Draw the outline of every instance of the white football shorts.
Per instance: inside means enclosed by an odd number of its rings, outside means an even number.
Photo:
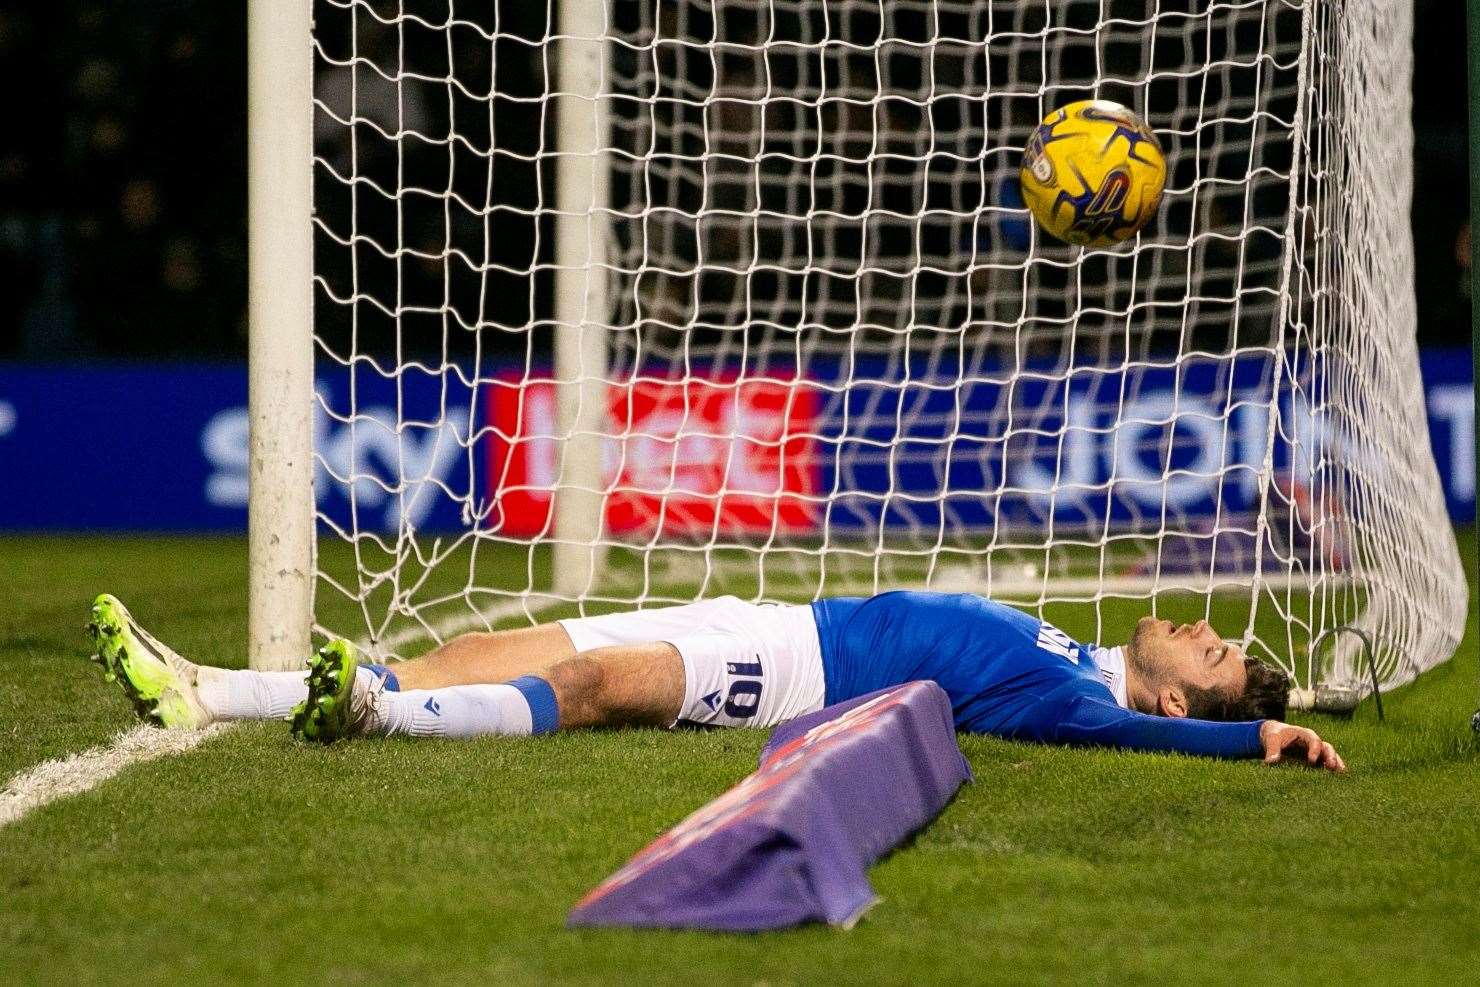
[[[823,708],[825,688],[819,638],[811,606],[748,603],[731,595],[689,604],[559,621],[578,652],[609,646],[664,642],[674,645],[682,657],[685,675],[685,695],[677,721],[704,725],[770,727]]]

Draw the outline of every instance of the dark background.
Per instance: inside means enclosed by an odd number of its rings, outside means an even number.
[[[48,361],[84,357],[149,358],[154,357],[239,358],[245,355],[246,258],[245,5],[189,0],[137,0],[123,4],[60,2],[36,10],[0,9],[0,82],[7,119],[0,131],[0,358]],[[1414,225],[1420,341],[1428,345],[1464,345],[1469,339],[1465,24],[1463,5],[1452,0],[1416,0],[1414,121],[1416,136]],[[523,7],[538,21],[537,5],[507,5],[511,12]]]

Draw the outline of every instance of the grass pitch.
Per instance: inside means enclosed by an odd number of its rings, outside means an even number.
[[[52,803],[0,832],[0,959],[6,982],[473,981],[484,983],[842,983],[1138,981],[1467,982],[1480,958],[1480,749],[1467,724],[1477,699],[1475,607],[1459,658],[1390,697],[1385,725],[1367,702],[1351,719],[1304,717],[1339,745],[1353,771],[1348,777],[1177,757],[1055,749],[962,737],[977,778],[930,828],[871,874],[882,901],[853,932],[814,928],[761,936],[565,931],[562,919],[575,900],[653,837],[754,768],[763,732],[675,733],[637,731],[472,742],[366,741],[322,749],[292,744],[284,724],[245,725],[182,756],[134,766],[91,792]],[[10,590],[0,616],[0,776],[107,741],[133,723],[126,701],[84,661],[86,605],[98,590],[117,592],[149,626],[188,655],[232,666],[243,652],[245,546],[237,540],[0,540],[0,563]]]

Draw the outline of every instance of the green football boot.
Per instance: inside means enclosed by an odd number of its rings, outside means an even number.
[[[192,729],[208,726],[214,719],[199,701],[196,685],[199,667],[180,656],[144,630],[120,601],[109,594],[102,594],[94,601],[87,629],[96,647],[91,659],[102,667],[107,680],[117,682],[142,719],[165,727]]]
[[[363,732],[378,689],[367,681],[375,676],[358,676],[359,656],[356,647],[347,640],[335,639],[326,644],[308,660],[308,698],[294,708],[291,721],[291,732],[297,739],[328,744]]]

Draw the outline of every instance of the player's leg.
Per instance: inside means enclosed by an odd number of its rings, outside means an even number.
[[[142,719],[171,727],[198,728],[221,720],[284,720],[308,697],[307,670],[278,672],[224,669],[190,662],[148,633],[119,600],[105,593],[94,602],[88,626],[95,645],[93,660],[103,667],[107,679],[118,683]],[[570,639],[559,623],[506,631],[461,635],[420,659],[396,664],[393,677],[403,689],[425,689],[457,684],[501,682],[540,671],[576,652]],[[383,676],[384,666],[368,666]],[[354,650],[346,641],[334,645]]]
[[[597,648],[650,643],[721,626],[741,608],[747,607],[731,596],[689,604],[568,619],[548,624],[494,632],[476,632],[460,635],[421,657],[391,665],[396,687],[403,690],[433,689],[456,685],[505,682],[524,675],[538,674],[559,661]]]
[[[505,682],[523,675],[535,674],[577,653],[570,637],[560,623],[554,623],[503,631],[467,633],[454,638],[419,658],[396,663],[391,668],[400,689],[409,691],[441,688],[456,685]]]
[[[450,735],[436,723],[441,703],[437,693],[449,683],[486,685],[486,690],[452,696],[452,735],[541,732],[553,728],[633,724],[670,724],[677,718],[718,725],[770,726],[822,704],[822,673],[808,608],[766,608],[724,598],[685,606],[563,621],[559,624],[459,638],[421,661],[396,667],[431,718],[425,731]],[[331,642],[312,659],[310,673],[229,670],[191,664],[147,633],[118,600],[104,594],[95,604],[90,625],[97,647],[96,660],[117,680],[142,716],[168,726],[199,727],[218,720],[283,718],[293,712],[293,732],[302,738],[327,740],[351,734],[366,705],[351,698],[384,693],[388,677],[361,665],[355,648],[346,641]],[[412,732],[412,715],[397,715],[395,732]],[[385,701],[406,714],[408,700]]]
[[[677,720],[684,693],[684,665],[676,648],[664,642],[604,648],[571,656],[548,667],[540,677],[525,676],[508,683],[471,685],[381,694],[384,721],[372,728],[375,733],[462,738],[486,735],[526,735],[561,730],[631,726],[670,726]]]
[[[307,699],[293,712],[292,731],[301,739],[325,742],[361,735],[400,735],[463,738],[488,735],[527,735],[566,729],[636,725],[669,726],[678,719],[685,694],[685,663],[673,644],[651,643],[603,648],[571,656],[548,667],[538,676],[522,676],[506,683],[477,683],[429,689],[395,691],[357,665],[353,647],[341,641],[328,644],[310,661]]]
[[[275,672],[224,669],[191,663],[149,634],[117,599],[104,593],[94,604],[88,628],[95,642],[94,660],[103,667],[109,681],[117,681],[142,718],[165,726],[197,728],[222,720],[274,720],[287,718],[308,697],[307,671]],[[498,632],[461,635],[421,658],[397,664],[389,677],[400,689],[419,690],[474,683],[497,683],[540,672],[577,653],[569,635],[559,623]],[[341,641],[330,644],[335,654],[358,665],[359,659],[351,644]],[[362,669],[353,673],[373,684],[377,679]],[[370,665],[376,676],[385,676],[385,667]],[[621,628],[631,637],[636,629],[629,624]],[[607,630],[606,640],[622,636]]]
[[[330,642],[310,663],[308,699],[294,711],[292,730],[298,738],[328,742],[361,734],[459,737],[538,734],[557,729],[630,725],[671,725],[680,720],[719,726],[771,726],[821,707],[824,699],[824,678],[811,609],[755,606],[731,600],[701,621],[689,619],[690,633],[673,635],[669,641],[611,645],[585,650],[511,682],[456,685],[436,689],[396,691],[357,665],[354,649],[346,641]]]

